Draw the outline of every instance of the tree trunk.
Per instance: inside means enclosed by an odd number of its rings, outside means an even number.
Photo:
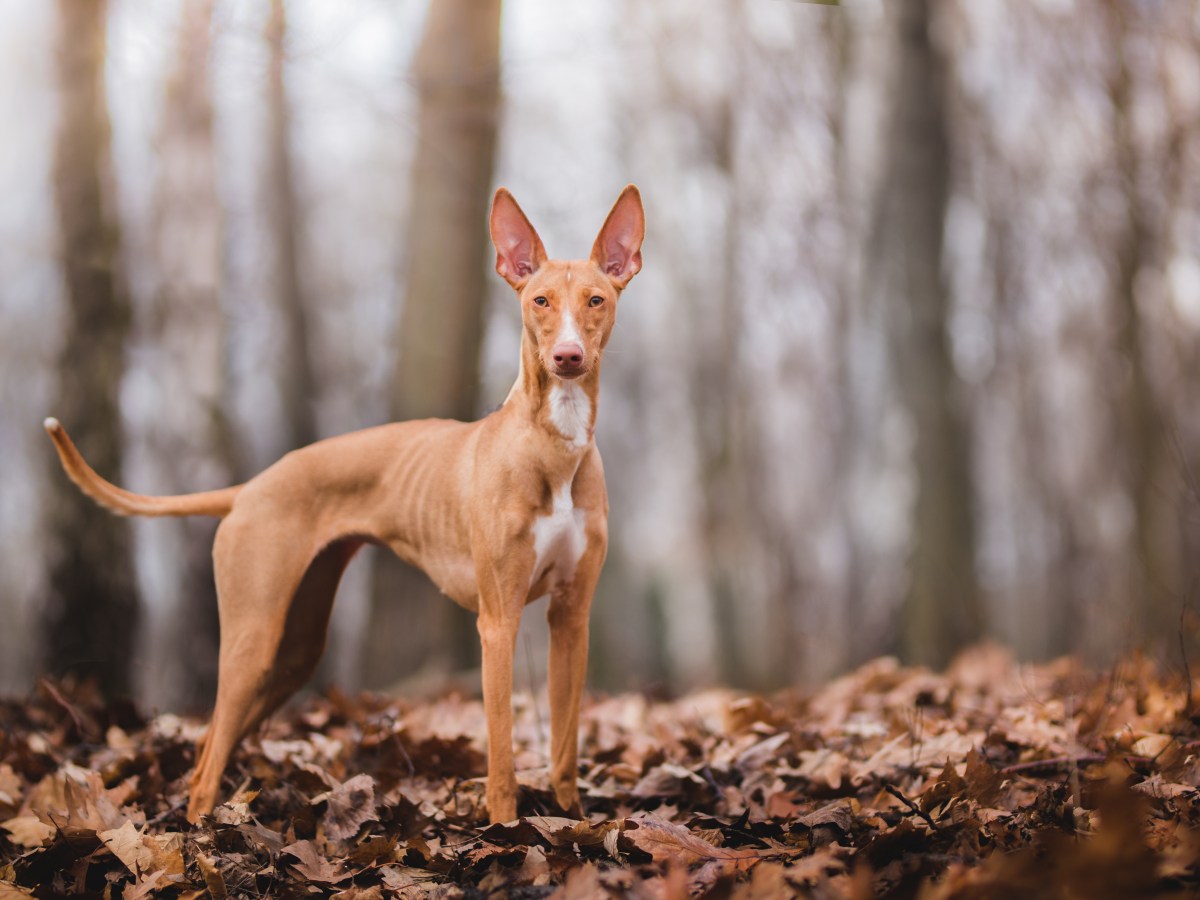
[[[158,392],[147,428],[147,466],[155,472],[155,487],[167,493],[184,493],[232,483],[234,465],[221,457],[220,426],[224,396],[224,323],[220,305],[221,237],[209,65],[213,0],[185,0],[173,69],[168,84],[159,135],[160,170],[155,188],[153,248],[156,286],[146,315],[147,358]],[[148,703],[168,708],[196,709],[211,706],[216,684],[218,629],[211,551],[216,522],[204,517],[150,522],[140,535],[158,556],[157,567],[169,567],[162,596],[147,609],[149,638],[148,669],[157,675],[141,692]]]
[[[716,626],[719,678],[724,683],[745,686],[762,680],[766,652],[757,654],[758,668],[744,651],[747,642],[747,623],[752,621],[765,589],[759,573],[747,571],[747,550],[756,538],[748,480],[749,444],[754,430],[746,420],[746,397],[739,359],[744,330],[742,316],[744,300],[739,285],[739,243],[746,220],[739,197],[736,136],[738,109],[743,90],[746,43],[742,4],[733,2],[726,11],[727,45],[732,73],[724,94],[695,117],[709,137],[711,162],[723,181],[725,205],[715,295],[710,297],[711,309],[690,318],[691,341],[697,352],[691,353],[690,402],[698,438],[697,463],[701,491],[699,533],[706,585]],[[702,297],[706,288],[694,283],[693,290]],[[787,631],[786,622],[778,622],[779,632]]]
[[[66,306],[55,413],[78,439],[79,447],[97,471],[115,478],[121,475],[122,421],[118,400],[130,314],[129,300],[119,272],[120,240],[115,206],[104,76],[107,6],[103,0],[60,0],[57,57],[61,108],[54,169],[55,201],[58,215]],[[49,583],[44,618],[44,666],[50,670],[96,677],[105,689],[127,691],[138,607],[133,581],[129,526],[82,495],[67,479],[54,458],[47,501]]]
[[[290,108],[284,70],[287,27],[284,0],[272,0],[266,34],[269,52],[267,92],[268,120],[268,160],[267,181],[270,233],[274,242],[275,286],[278,310],[283,322],[283,332],[279,344],[282,356],[278,374],[285,432],[283,449],[292,450],[316,441],[318,435],[314,411],[316,388],[313,370],[308,311],[302,285],[299,251],[301,224],[297,205],[291,144]]]
[[[1105,5],[1114,69],[1109,84],[1117,174],[1126,210],[1113,255],[1113,297],[1117,319],[1116,350],[1127,366],[1116,400],[1116,442],[1123,450],[1123,474],[1134,512],[1132,620],[1137,638],[1159,642],[1169,640],[1173,649],[1188,586],[1184,584],[1179,554],[1176,498],[1163,488],[1170,481],[1167,433],[1150,377],[1144,350],[1145,325],[1137,300],[1137,280],[1142,268],[1154,262],[1156,234],[1140,183],[1142,161],[1133,119],[1134,78],[1127,46],[1132,29],[1129,17],[1138,13],[1113,0]]]
[[[397,336],[398,358],[391,391],[392,415],[396,420],[434,416],[473,419],[478,413],[479,356],[488,283],[486,220],[493,172],[499,100],[499,38],[500,0],[433,0],[412,71],[419,99],[416,155],[412,164],[404,303]],[[365,674],[366,685],[384,685],[421,663],[453,667],[473,665],[479,654],[472,618],[439,595],[423,575],[379,554]]]
[[[838,268],[836,313],[832,324],[837,350],[835,385],[838,409],[833,466],[824,503],[836,518],[845,549],[841,594],[837,601],[842,613],[837,648],[826,642],[818,671],[834,671],[859,664],[881,653],[888,640],[879,627],[872,628],[872,614],[883,599],[889,566],[882,565],[878,538],[872,538],[872,504],[862,499],[878,489],[879,476],[889,463],[880,425],[894,393],[889,372],[885,299],[864,290],[868,235],[871,227],[867,199],[875,196],[869,181],[880,181],[879,172],[862,157],[861,145],[873,143],[879,137],[854,122],[855,82],[883,83],[881,56],[867,41],[874,40],[847,9],[827,19],[826,39],[835,52],[834,99],[830,124],[835,147],[836,204],[841,216],[844,258]]]
[[[950,303],[942,277],[943,227],[950,186],[950,158],[946,119],[946,80],[944,63],[931,38],[932,0],[905,0],[893,7],[893,74],[887,108],[892,111],[884,145],[889,149],[874,213],[873,244],[867,276],[869,289],[888,295],[888,312],[900,393],[915,431],[913,463],[916,485],[912,548],[909,563],[910,582],[903,607],[900,640],[903,655],[915,662],[942,666],[959,647],[981,636],[982,619],[974,566],[975,543],[968,425],[946,331]]]

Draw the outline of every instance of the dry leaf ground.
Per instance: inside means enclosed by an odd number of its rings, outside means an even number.
[[[814,692],[762,698],[718,690],[663,703],[633,695],[591,700],[583,725],[581,773],[586,819],[563,818],[545,781],[545,706],[518,697],[518,765],[523,768],[522,820],[487,828],[483,810],[483,718],[480,703],[452,697],[424,704],[330,693],[277,717],[239,751],[225,783],[230,800],[199,828],[183,821],[184,790],[199,723],[164,714],[146,721],[127,705],[103,704],[87,690],[42,682],[29,699],[0,704],[0,900],[12,897],[472,897],[819,898],[1184,897],[1200,893],[1200,732],[1187,683],[1138,657],[1105,672],[1089,672],[1070,659],[1039,666],[1017,665],[996,647],[969,650],[943,675],[878,659]]]

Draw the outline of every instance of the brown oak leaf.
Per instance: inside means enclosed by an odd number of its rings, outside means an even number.
[[[314,882],[332,884],[345,880],[350,877],[350,873],[344,871],[320,853],[313,841],[303,839],[284,848],[281,852],[298,860],[298,864],[292,864],[291,868],[305,879]]]
[[[747,869],[762,857],[762,853],[755,849],[718,847],[701,839],[682,826],[653,816],[647,817],[626,819],[623,834],[634,846],[651,855],[656,862],[675,860],[684,863],[711,860],[721,860],[726,864],[724,868]]]

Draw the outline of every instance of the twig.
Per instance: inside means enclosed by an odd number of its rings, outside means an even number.
[[[415,777],[415,766],[403,743],[399,738],[399,734],[393,727],[391,735],[391,738],[403,757],[407,765],[410,779]]]
[[[47,677],[40,680],[42,686],[55,702],[59,704],[70,716],[80,737],[87,740],[92,731],[87,726],[78,710],[62,695]]]
[[[152,818],[148,819],[146,824],[158,824],[160,823],[184,807],[185,803],[182,797],[172,803],[163,811]]]
[[[1094,754],[1079,757],[1064,756],[1032,761],[1008,766],[998,770],[998,775],[1032,775],[1042,772],[1051,773],[1063,768],[1070,766],[1091,765],[1105,762],[1109,758],[1104,755]]]
[[[938,826],[933,819],[895,786],[889,782],[885,782],[884,789],[894,797],[902,802],[911,812],[919,817],[929,825],[933,830],[938,830]]]

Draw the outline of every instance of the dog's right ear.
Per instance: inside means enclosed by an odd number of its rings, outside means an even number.
[[[490,218],[490,235],[497,252],[496,271],[515,289],[520,290],[547,259],[543,245],[535,230],[509,191],[499,187],[494,196]]]

